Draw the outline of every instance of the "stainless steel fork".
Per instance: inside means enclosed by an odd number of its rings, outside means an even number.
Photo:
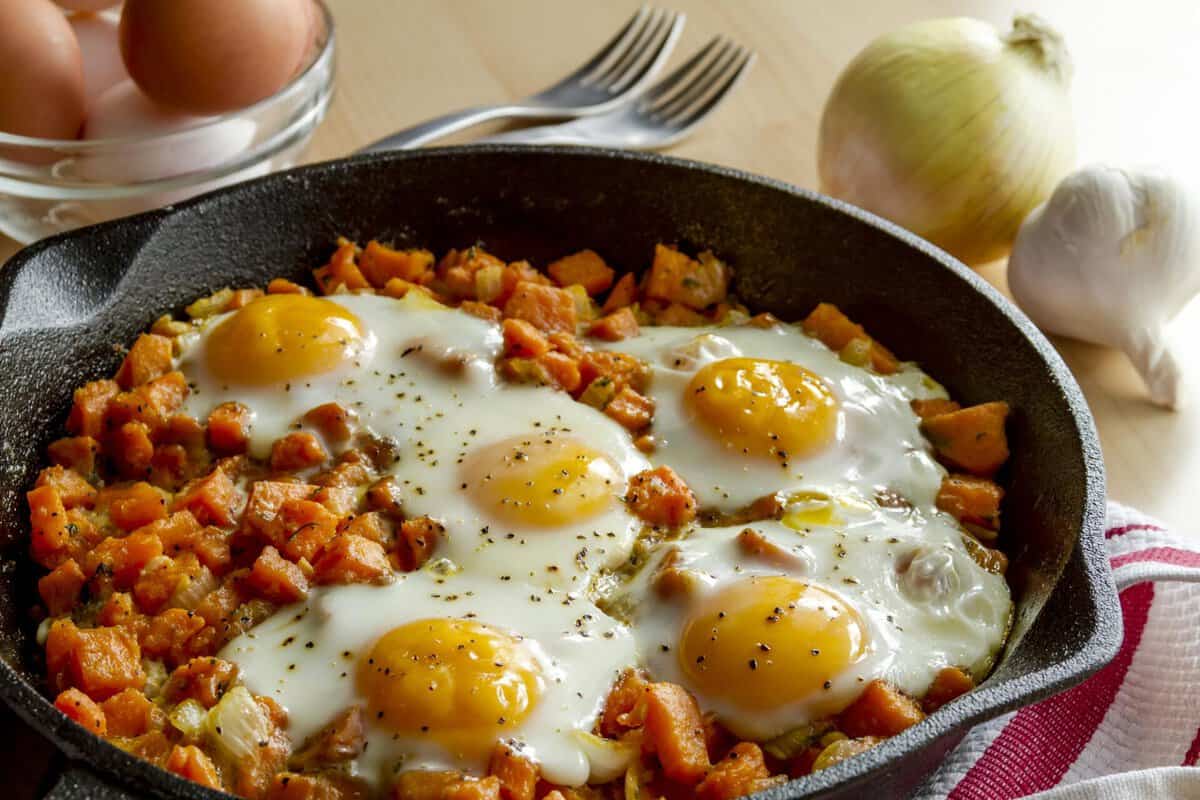
[[[656,74],[669,56],[685,24],[685,14],[643,6],[608,43],[581,67],[551,87],[514,104],[477,107],[450,113],[400,131],[363,148],[360,152],[372,152],[416,147],[433,140],[486,121],[510,118],[519,119],[559,119],[605,113],[636,96]]]
[[[681,66],[650,88],[634,102],[602,115],[587,117],[559,125],[541,126],[502,133],[479,140],[485,142],[597,145],[633,149],[661,149],[680,141],[713,112],[738,84],[755,61],[755,53],[721,37],[716,37]]]

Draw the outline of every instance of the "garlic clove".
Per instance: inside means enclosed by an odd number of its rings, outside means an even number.
[[[1200,291],[1200,195],[1177,178],[1154,171],[1134,171],[1093,164],[1065,177],[1045,203],[1031,213],[1020,228],[1009,262],[1009,286],[1018,305],[1045,331],[1124,350],[1143,378],[1153,403],[1175,409],[1181,401],[1182,370],[1168,348],[1166,332],[1172,320]]]
[[[1180,388],[1184,380],[1179,365],[1168,346],[1165,331],[1158,329],[1142,329],[1131,334],[1129,342],[1121,349],[1126,353],[1146,384],[1151,401],[1157,405],[1172,410],[1177,410],[1180,404]]]

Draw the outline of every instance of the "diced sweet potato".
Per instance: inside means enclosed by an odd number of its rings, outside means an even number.
[[[98,704],[77,688],[71,688],[60,693],[57,697],[54,704],[56,708],[77,723],[96,735],[103,736],[107,734],[107,720],[104,712]]]
[[[571,393],[580,387],[581,377],[578,361],[561,352],[553,351],[541,355],[536,361],[544,369],[549,377],[549,384],[561,390]]]
[[[921,424],[921,431],[934,447],[940,458],[952,466],[980,477],[991,477],[1008,460],[1009,452],[1005,431],[1005,422],[1009,412],[1008,404],[1001,401],[985,403],[925,418]]]
[[[56,491],[63,505],[67,509],[79,507],[90,508],[94,506],[97,493],[96,489],[83,477],[75,471],[59,466],[51,466],[42,470],[35,485],[37,487],[50,486]]]
[[[358,250],[354,243],[343,241],[325,266],[313,271],[314,278],[324,294],[331,294],[340,287],[350,290],[370,288],[370,284],[355,262]]]
[[[394,531],[395,526],[385,513],[380,511],[372,511],[354,515],[343,518],[338,524],[337,532],[360,536],[389,547],[395,538]]]
[[[186,661],[191,655],[188,648],[189,640],[204,628],[205,622],[203,618],[181,608],[170,608],[147,619],[140,633],[140,644],[144,657],[162,660],[170,667]]]
[[[840,353],[854,340],[864,340],[869,343],[868,357],[873,369],[882,374],[890,374],[895,372],[899,365],[897,359],[884,347],[867,334],[863,327],[850,320],[836,305],[821,302],[802,323],[803,330],[810,335],[814,336],[831,349]]]
[[[915,414],[922,419],[959,410],[961,408],[960,404],[950,399],[936,398],[929,399],[912,399],[910,405]]]
[[[175,512],[164,518],[148,524],[138,529],[136,533],[147,533],[156,536],[162,544],[163,551],[172,556],[191,549],[190,545],[201,528],[199,523],[190,511],[183,510]]]
[[[587,386],[598,377],[606,377],[610,379],[617,390],[627,385],[640,393],[645,390],[649,375],[649,366],[643,361],[629,354],[606,351],[588,351],[579,361],[581,386]]]
[[[491,322],[500,323],[503,317],[503,313],[500,309],[488,304],[471,300],[466,300],[459,304],[459,309],[464,312]]]
[[[694,260],[674,248],[659,244],[655,248],[654,260],[643,287],[645,297],[670,303],[675,302],[697,311],[725,299],[728,290],[729,272],[725,265],[709,253],[702,254],[699,260]]]
[[[149,475],[155,446],[151,439],[149,426],[143,422],[134,420],[125,423],[109,435],[107,451],[123,478],[137,478]]]
[[[195,553],[185,552],[173,558],[162,556],[154,559],[144,567],[133,586],[133,595],[140,608],[149,613],[156,613],[168,605],[191,609],[215,582],[211,574],[200,562]]]
[[[187,699],[194,699],[206,708],[212,708],[233,685],[239,672],[236,665],[215,657],[199,657],[190,660],[172,672],[163,690],[164,695],[170,702],[177,703]]]
[[[638,669],[629,668],[623,672],[608,694],[602,714],[598,724],[598,732],[603,736],[610,738],[618,738],[627,731],[638,726],[642,720],[636,718],[635,711],[649,685],[642,673]]]
[[[349,440],[353,433],[357,424],[357,413],[335,402],[330,402],[318,406],[306,412],[302,419],[307,424],[315,428],[328,442],[337,443],[343,443]]]
[[[179,410],[188,392],[186,380],[181,372],[173,371],[117,395],[109,403],[104,422],[106,429],[113,430],[128,422],[141,422],[147,426],[152,436],[156,436],[169,425],[171,419]]]
[[[696,702],[682,686],[670,683],[653,683],[645,688],[641,702],[644,706],[644,718],[642,747],[644,752],[657,755],[664,774],[670,780],[690,786],[696,785],[710,768],[702,719]]]
[[[254,288],[243,288],[241,289],[232,290],[230,297],[223,310],[226,311],[233,311],[244,307],[252,301],[265,295],[262,289]]]
[[[602,340],[612,342],[639,336],[639,328],[636,317],[630,307],[622,307],[591,323],[588,329],[589,335]]]
[[[445,526],[439,521],[427,516],[423,516],[406,520],[401,524],[400,533],[396,543],[396,558],[400,569],[404,571],[412,571],[420,568],[432,555],[445,533]]]
[[[874,680],[869,683],[857,700],[842,712],[837,719],[837,727],[851,738],[874,736],[887,737],[893,736],[920,722],[925,716],[917,702],[883,680]]]
[[[207,525],[228,526],[233,524],[239,516],[243,500],[241,494],[226,470],[218,468],[203,477],[195,480],[184,487],[177,496],[173,505],[174,511],[189,510],[199,523]]]
[[[501,784],[499,778],[492,776],[476,778],[456,772],[442,771],[412,770],[400,773],[393,785],[391,797],[395,800],[501,800]]]
[[[310,295],[311,291],[307,288],[287,279],[278,277],[271,280],[268,284],[266,290],[266,294],[287,294]]]
[[[397,278],[393,278],[388,281],[381,291],[383,295],[397,299],[406,298],[410,292],[425,296],[439,303],[445,304],[445,298],[434,292],[428,287]]]
[[[318,439],[311,432],[297,431],[288,434],[273,443],[270,459],[271,469],[278,471],[298,471],[319,465],[328,459],[329,455]]]
[[[69,523],[66,509],[57,491],[52,486],[43,486],[34,489],[27,493],[27,500],[30,510],[31,540],[31,552],[35,560],[46,566],[52,566],[62,560],[70,541]]]
[[[284,521],[280,516],[280,509],[286,501],[293,499],[308,499],[320,489],[312,484],[277,481],[257,481],[251,484],[250,493],[242,519],[243,527],[246,531],[256,534],[267,542],[280,546],[287,535]]]
[[[606,299],[601,309],[603,314],[609,314],[634,303],[637,298],[638,286],[636,276],[632,273],[625,273],[617,282]]]
[[[539,771],[535,763],[519,753],[506,743],[500,742],[495,746],[489,762],[488,774],[499,779],[501,797],[505,800],[534,800]]]
[[[114,588],[122,591],[130,589],[144,568],[149,562],[162,554],[162,543],[154,533],[134,532],[122,538],[107,538],[100,542],[85,557],[83,570],[89,578],[102,571],[104,575],[111,576]]]
[[[322,775],[281,772],[274,776],[266,794],[266,800],[365,800],[372,795],[362,779],[339,773],[331,773]]]
[[[710,324],[710,319],[704,315],[692,309],[681,303],[671,303],[661,308],[648,308],[655,323],[659,325],[686,327],[697,327]]]
[[[97,615],[96,621],[98,625],[109,627],[120,626],[129,626],[135,624],[139,615],[134,611],[132,597],[129,593],[114,592],[102,605]]]
[[[498,364],[498,372],[506,381],[519,384],[528,384],[538,386],[554,386],[554,380],[546,366],[539,360],[528,358],[513,358],[503,358]]]
[[[50,616],[59,616],[69,613],[75,605],[86,582],[86,578],[83,571],[74,559],[68,559],[38,580],[38,590]]]
[[[302,558],[312,563],[319,553],[336,534],[338,518],[320,503],[314,500],[292,499],[284,502],[280,509],[280,517],[285,537],[277,546],[283,554],[294,561],[298,561]]]
[[[536,358],[550,351],[551,347],[549,342],[545,335],[531,323],[522,319],[505,319],[502,324],[502,332],[504,337],[505,353],[509,357],[530,358]]]
[[[623,386],[604,407],[604,413],[619,423],[631,432],[636,433],[649,426],[653,418],[655,407],[655,403],[652,399],[642,395],[628,386]]]
[[[548,339],[551,345],[552,349],[562,353],[573,359],[578,360],[583,357],[585,350],[574,334],[563,332],[555,332],[548,335]]]
[[[366,736],[362,707],[355,705],[348,708],[339,713],[299,748],[293,757],[292,763],[307,767],[343,763],[358,757],[365,750]]]
[[[1003,489],[990,479],[973,477],[968,475],[954,474],[946,476],[943,480],[936,498],[937,508],[950,514],[961,522],[979,526],[992,531],[1000,530],[1000,506],[1003,496]]]
[[[133,737],[142,735],[155,726],[156,718],[163,713],[139,690],[130,688],[122,691],[105,700],[101,705],[107,721],[109,736]]]
[[[208,755],[198,747],[194,745],[176,745],[171,752],[166,763],[166,769],[200,785],[219,790],[223,788],[216,769]]]
[[[641,518],[652,525],[674,527],[690,522],[696,517],[697,507],[694,495],[687,485],[671,468],[665,465],[633,475],[625,499],[630,508]]]
[[[165,493],[145,482],[135,483],[105,487],[98,495],[97,507],[107,511],[110,519],[121,530],[130,531],[167,516],[167,502]]]
[[[98,441],[90,436],[63,437],[50,444],[47,451],[50,460],[56,465],[72,470],[86,479],[91,477],[95,472],[95,461],[100,449]]]
[[[561,288],[574,284],[582,285],[589,295],[595,296],[607,290],[612,286],[615,273],[598,254],[591,250],[587,249],[562,258],[548,265],[546,271]]]
[[[115,379],[121,388],[127,390],[166,373],[171,369],[173,354],[173,342],[169,338],[151,333],[140,335],[128,352],[116,375]]]
[[[111,402],[120,393],[120,387],[116,381],[106,380],[89,382],[75,391],[73,404],[66,423],[67,430],[74,434],[98,439],[104,431],[104,420]]]
[[[378,480],[368,488],[366,498],[368,506],[373,509],[393,513],[399,513],[401,509],[401,495],[399,487],[394,478],[387,476]]]
[[[219,454],[231,455],[244,453],[247,447],[252,419],[252,412],[243,404],[235,402],[226,402],[217,406],[208,416],[206,433],[208,445]]]
[[[426,273],[432,270],[434,262],[433,254],[427,250],[419,249],[396,250],[372,240],[367,244],[358,261],[359,268],[370,283],[376,287],[383,287],[390,279],[397,278],[416,283]]]
[[[975,688],[975,681],[967,672],[957,667],[943,667],[937,674],[922,700],[923,709],[927,713],[932,713],[947,703]]]
[[[576,307],[574,299],[570,293],[562,289],[521,280],[516,286],[504,307],[504,317],[525,320],[544,332],[561,332],[574,333],[576,326]]]
[[[255,560],[245,584],[258,596],[270,602],[285,605],[303,599],[308,594],[308,582],[300,568],[295,564],[281,557],[278,551],[272,546],[266,546]]]
[[[695,795],[698,800],[732,800],[758,791],[772,784],[770,772],[765,764],[762,751],[758,745],[750,742],[741,742],[731,749],[705,776],[697,786]]]
[[[140,648],[135,638],[126,629],[105,627],[81,630],[68,619],[61,619],[51,626],[45,645],[47,670],[52,686],[60,690],[72,687],[78,688],[94,700],[103,700],[126,688],[142,688],[146,679],[140,661]]]
[[[360,536],[342,534],[335,537],[326,547],[314,564],[314,581],[319,584],[341,584],[370,582],[390,573],[391,569],[386,553],[381,545]]]

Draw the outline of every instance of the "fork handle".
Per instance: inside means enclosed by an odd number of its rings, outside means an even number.
[[[401,130],[359,150],[359,153],[376,152],[414,148],[436,139],[487,121],[509,118],[542,119],[561,117],[561,112],[557,113],[552,109],[539,109],[529,106],[493,105],[469,108],[446,114]]]
[[[476,143],[518,143],[556,145],[619,146],[611,137],[607,139],[588,133],[587,129],[574,126],[570,123],[555,125],[546,125],[502,132],[479,139]]]

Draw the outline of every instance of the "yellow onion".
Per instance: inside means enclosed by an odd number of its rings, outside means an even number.
[[[1006,255],[1027,213],[1043,202],[1074,162],[1074,129],[1068,93],[1072,66],[1060,35],[1034,15],[1018,15],[1005,35],[986,22],[967,18],[939,19],[912,24],[875,40],[848,65],[837,81],[823,113],[818,146],[818,165],[822,191],[896,222],[970,264],[980,264]]]

